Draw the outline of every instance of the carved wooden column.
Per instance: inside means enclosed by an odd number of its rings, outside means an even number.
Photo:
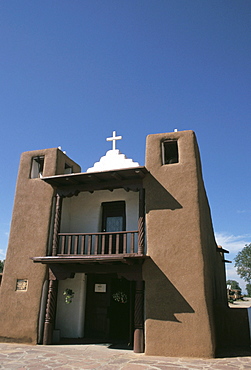
[[[138,254],[144,254],[144,250],[145,230],[145,191],[142,187],[139,191],[139,210],[138,229]]]
[[[58,285],[58,280],[56,280],[56,278],[53,274],[51,270],[49,270],[49,285],[47,302],[46,309],[45,320],[44,329],[43,344],[48,345],[48,344],[52,344],[53,338],[54,320],[55,322],[56,306],[57,297]]]
[[[58,239],[58,234],[60,230],[61,213],[62,207],[62,198],[58,193],[56,196],[56,204],[54,222],[53,236],[52,249],[52,256],[56,256],[58,252],[58,243],[59,237]]]
[[[144,282],[139,280],[137,281],[136,282],[135,303],[134,316],[134,352],[137,353],[143,353],[144,351]]]
[[[49,284],[47,300],[44,327],[43,344],[47,345],[52,344],[53,340],[53,333],[54,325],[56,310],[57,294],[58,288],[58,281],[51,270],[49,268]],[[58,234],[60,230],[61,213],[62,207],[62,198],[58,193],[56,196],[56,201],[54,221],[53,235],[52,248],[52,256],[56,256],[58,252]]]

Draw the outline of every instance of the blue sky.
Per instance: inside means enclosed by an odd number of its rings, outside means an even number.
[[[0,259],[4,257],[7,244],[20,154],[24,151],[61,146],[73,160],[79,163],[84,171],[100,158],[112,145],[104,140],[115,130],[124,137],[117,146],[123,153],[144,165],[145,139],[148,134],[190,129],[196,132],[201,154],[204,179],[211,209],[215,233],[219,244],[232,252],[226,257],[232,260],[236,253],[251,241],[250,159],[251,155],[250,137],[251,97],[251,2],[247,0],[162,0],[22,0],[0,1],[0,151],[1,171],[0,182],[1,209],[0,216]],[[228,266],[228,277],[236,279],[244,285],[236,274],[232,264]]]

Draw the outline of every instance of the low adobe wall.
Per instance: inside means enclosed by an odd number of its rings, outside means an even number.
[[[217,330],[216,334],[217,336],[217,350],[227,348],[239,347],[246,348],[250,347],[250,335],[248,314],[248,310],[245,308],[231,308],[227,307],[222,309],[222,306],[218,306],[215,314],[215,318]]]

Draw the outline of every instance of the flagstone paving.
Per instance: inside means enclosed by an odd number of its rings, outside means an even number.
[[[237,357],[229,357],[213,359],[183,358],[145,356],[144,354],[136,354],[128,350],[111,349],[104,345],[71,345],[35,346],[18,344],[0,343],[0,369],[23,370],[41,370],[45,369],[66,370],[82,369],[121,370],[144,370],[153,369],[157,370],[206,369],[232,370],[241,369],[251,369],[251,356],[246,355]]]

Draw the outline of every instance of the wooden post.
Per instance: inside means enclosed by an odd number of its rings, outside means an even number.
[[[52,344],[53,338],[54,320],[55,322],[56,304],[57,298],[58,282],[56,278],[49,268],[49,284],[47,300],[46,309],[44,328],[43,340],[43,344],[47,345],[48,344]],[[56,256],[58,252],[58,234],[60,230],[61,213],[62,205],[62,198],[58,193],[56,196],[56,202],[53,233],[52,252],[52,256]]]
[[[43,340],[43,344],[48,345],[48,344],[52,344],[53,340],[53,333],[54,325],[56,310],[57,292],[58,288],[58,282],[51,271],[50,269],[50,276],[48,294],[46,309]]]
[[[137,353],[143,353],[144,351],[144,314],[143,310],[144,304],[144,282],[139,280],[137,281],[136,282],[135,303],[134,316],[134,352]]]
[[[144,249],[145,229],[145,192],[143,188],[140,188],[139,193],[139,210],[138,229],[138,254],[144,255]]]
[[[54,223],[53,235],[52,252],[52,256],[56,256],[58,252],[58,240],[59,242],[58,234],[60,230],[61,213],[62,205],[62,198],[58,193],[56,196],[56,205]]]

